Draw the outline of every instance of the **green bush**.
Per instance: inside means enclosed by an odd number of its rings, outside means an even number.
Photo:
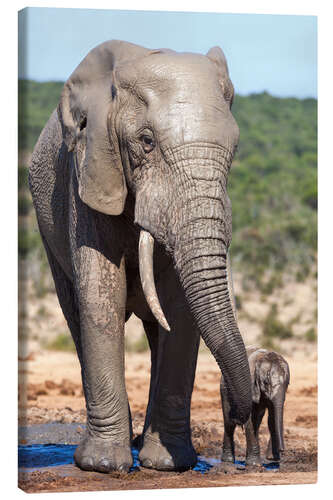
[[[263,337],[263,338],[261,341],[261,347],[268,350],[273,351],[278,351],[278,348],[274,342],[272,338],[267,337]]]
[[[28,168],[24,166],[19,166],[18,169],[18,190],[28,188]]]
[[[18,252],[19,256],[23,259],[27,258],[30,253],[41,245],[41,239],[39,234],[37,231],[33,231],[27,228],[23,227],[18,227]]]
[[[283,271],[302,268],[305,264],[312,269],[316,261],[317,227],[317,101],[313,99],[279,99],[264,93],[245,97],[235,96],[233,112],[241,132],[239,146],[230,174],[228,190],[233,209],[233,234],[232,251],[236,268],[246,275],[257,286],[264,284],[263,293],[268,293],[277,286],[272,282],[265,285],[263,277],[268,269]]]
[[[47,342],[46,348],[50,350],[61,351],[71,352],[75,352],[75,345],[72,339],[72,338],[69,333],[62,333],[57,336],[54,340],[48,343]]]
[[[284,339],[292,338],[293,334],[292,329],[290,325],[284,325],[277,317],[277,305],[273,304],[269,312],[263,322],[262,327],[262,333],[263,339],[267,341],[275,338]]]
[[[38,316],[42,318],[44,318],[48,317],[49,313],[47,309],[44,305],[41,305],[38,310],[37,313]]]
[[[308,266],[304,266],[304,267],[297,270],[295,277],[297,282],[304,282],[309,275],[310,273],[310,269]]]
[[[315,328],[310,328],[310,329],[306,331],[305,335],[305,339],[310,342],[316,342],[317,338],[317,334]]]
[[[265,295],[270,295],[273,293],[274,289],[281,287],[283,285],[282,274],[283,273],[274,273],[269,279],[269,280],[264,282],[260,282],[258,287],[262,294]]]
[[[29,214],[32,207],[32,203],[31,199],[28,195],[20,193],[19,192],[18,199],[18,214],[21,216],[25,216]]]
[[[41,83],[29,80],[19,80],[18,85],[19,96],[18,103],[19,118],[18,122],[18,133],[19,149],[32,151],[42,129],[48,120],[52,112],[57,106],[63,86],[63,82],[47,82]]]
[[[147,351],[149,349],[149,345],[147,337],[145,334],[142,334],[140,338],[134,342],[133,343],[129,342],[127,338],[125,340],[125,350],[128,352],[138,352],[138,353]]]
[[[236,294],[235,296],[236,310],[241,311],[242,309],[242,301],[241,296]]]

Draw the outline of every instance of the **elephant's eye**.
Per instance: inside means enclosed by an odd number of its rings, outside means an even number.
[[[154,138],[149,135],[144,134],[140,136],[140,140],[142,144],[142,146],[145,152],[148,153],[152,151],[154,149],[155,145]]]

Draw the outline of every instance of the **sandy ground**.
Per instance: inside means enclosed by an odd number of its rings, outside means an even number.
[[[278,472],[256,469],[238,470],[233,466],[227,468],[220,465],[204,475],[197,472],[173,473],[151,471],[146,469],[130,474],[113,473],[108,475],[80,471],[74,465],[30,471],[21,470],[19,474],[19,487],[29,492],[109,490],[197,487],[244,485],[316,483],[317,477],[317,355],[303,357],[298,353],[297,357],[287,359],[290,365],[291,379],[285,406],[285,441],[286,449]],[[85,422],[84,400],[81,387],[79,366],[76,356],[70,353],[59,353],[37,350],[19,361],[19,425],[28,425],[52,422]],[[193,440],[196,451],[205,457],[220,458],[223,433],[223,424],[219,391],[219,369],[209,352],[200,352],[192,402],[191,416]],[[142,429],[147,401],[149,384],[150,359],[148,353],[126,353],[126,381],[133,419],[134,436],[139,434]],[[236,436],[236,453],[241,460],[245,454],[243,429],[238,429]],[[266,415],[261,428],[261,443],[263,454],[268,438]]]

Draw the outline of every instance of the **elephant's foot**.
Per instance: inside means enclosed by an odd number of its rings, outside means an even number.
[[[234,463],[235,459],[235,457],[233,453],[230,449],[223,449],[221,458],[223,462],[229,462]]]
[[[249,466],[262,466],[262,461],[259,453],[251,453],[246,456],[246,465]]]
[[[74,456],[75,462],[78,467],[87,471],[96,471],[106,473],[117,470],[123,472],[128,472],[133,463],[131,451],[129,444],[124,442],[120,444],[108,438],[97,437],[87,434],[80,443],[76,449]]]
[[[179,442],[175,443],[175,439],[168,440],[167,436],[162,439],[157,437],[156,436],[156,432],[153,437],[146,433],[143,439],[143,445],[140,451],[139,456],[140,464],[144,467],[164,471],[180,471],[187,470],[195,466],[197,462],[197,455],[189,439],[185,439],[183,443]]]

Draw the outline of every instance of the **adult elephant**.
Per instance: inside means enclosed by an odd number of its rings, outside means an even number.
[[[211,49],[206,56],[164,50],[150,50],[122,41],[108,41],[94,48],[83,60],[64,85],[59,105],[43,130],[33,153],[29,179],[40,230],[47,253],[60,303],[72,334],[80,361],[87,412],[87,432],[75,452],[75,461],[81,469],[106,472],[117,469],[127,471],[132,464],[131,449],[131,420],[124,378],[124,322],[133,312],[142,319],[151,349],[151,377],[149,398],[139,458],[142,466],[163,470],[187,469],[196,463],[196,454],[191,441],[190,409],[200,333],[222,370],[228,392],[232,418],[239,423],[246,422],[251,410],[251,382],[245,348],[232,312],[227,286],[226,257],[231,238],[231,206],[226,190],[228,173],[239,134],[238,128],[230,110],[233,97],[233,89],[224,55],[218,47]]]

